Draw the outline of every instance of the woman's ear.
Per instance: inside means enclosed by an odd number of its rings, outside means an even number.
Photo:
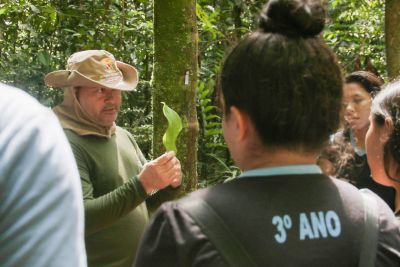
[[[384,144],[386,144],[390,137],[393,130],[393,122],[391,118],[385,118],[385,120],[380,137],[380,141]]]
[[[250,120],[247,114],[243,111],[234,106],[231,106],[230,110],[230,114],[232,121],[233,122],[236,129],[236,141],[243,141],[246,137],[248,134]]]

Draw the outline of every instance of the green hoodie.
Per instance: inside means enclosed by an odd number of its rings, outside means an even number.
[[[72,88],[65,88],[64,93],[64,102],[54,108],[73,150],[80,175],[84,200],[85,216],[85,241],[89,267],[131,267],[133,263],[138,244],[148,220],[148,214],[145,202],[146,194],[136,175],[140,172],[146,161],[131,134],[116,125],[107,128],[98,125],[90,119],[81,107],[76,97],[76,91]]]

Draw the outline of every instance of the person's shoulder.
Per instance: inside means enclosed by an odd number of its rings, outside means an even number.
[[[352,193],[360,191],[359,190],[359,189],[353,185],[354,184],[349,183],[349,181],[345,179],[332,177],[329,177],[338,189],[341,190],[351,191]]]
[[[77,133],[70,129],[68,129],[64,128],[63,130],[66,136],[72,138],[78,138],[79,136]]]
[[[366,194],[372,196],[375,201],[376,201],[379,218],[380,231],[383,232],[392,231],[395,235],[392,237],[396,237],[399,247],[396,249],[399,251],[399,255],[400,257],[400,227],[399,222],[396,218],[395,214],[392,210],[382,198],[372,191],[368,189],[362,189],[362,194]]]
[[[118,140],[120,140],[120,142],[128,142],[134,144],[134,146],[138,146],[137,145],[136,141],[133,135],[126,129],[119,126],[116,126],[116,130],[115,133]]]
[[[339,192],[342,198],[342,201],[353,203],[358,200],[362,202],[362,194],[366,194],[372,196],[375,201],[376,201],[378,209],[379,214],[378,214],[381,227],[392,228],[397,228],[396,232],[400,233],[400,228],[396,220],[394,213],[383,199],[369,189],[363,189],[361,191],[350,183],[335,178],[331,178],[336,188]]]
[[[122,127],[118,126],[116,126],[116,130],[115,132],[117,136],[125,136],[130,138],[133,139],[133,137],[131,133],[129,131]]]
[[[116,125],[116,133],[130,134],[129,131],[128,131],[124,128],[120,126]]]
[[[12,119],[17,119],[25,121],[25,123],[33,122],[32,119],[37,117],[41,115],[48,115],[52,114],[50,109],[42,105],[33,97],[24,91],[23,90],[0,83],[0,117],[6,118],[1,121],[8,121]]]
[[[17,102],[23,102],[28,103],[26,102],[38,104],[38,101],[30,95],[24,91],[18,88],[8,85],[1,83],[0,84],[0,92],[1,96],[0,101],[5,102],[6,102],[10,105],[11,105]],[[10,103],[9,100],[14,100]]]
[[[208,203],[207,199],[207,195],[214,186],[211,187],[197,190],[186,195],[178,200],[168,201],[164,203],[158,208],[153,217],[153,220],[160,222],[168,222],[174,224],[174,222],[180,222],[180,227],[187,228],[192,228],[193,224],[197,224],[193,219],[191,214],[189,210],[192,204],[198,204],[202,200]]]
[[[216,185],[205,188],[202,188],[192,192],[177,201],[178,202],[189,201],[193,199],[203,198],[209,193],[214,190],[215,190]]]
[[[388,212],[390,215],[390,217],[394,217],[394,213],[393,212],[382,198],[380,197],[374,192],[369,189],[368,189],[365,188],[358,191],[362,194],[365,194],[371,196],[376,201],[379,208],[379,210],[381,210],[385,211],[390,210],[390,212]]]
[[[209,192],[210,194],[210,190],[214,189],[216,187],[214,186],[209,186],[211,187],[199,189],[188,194],[179,199],[171,201],[166,202],[161,205],[160,210],[168,211],[173,210],[177,210],[181,208],[182,203],[189,202],[198,199],[204,199]]]
[[[400,260],[400,222],[385,201],[384,201],[375,193],[368,189],[363,189],[360,193],[368,195],[373,198],[377,205],[375,210],[375,214],[378,218],[378,245],[377,262],[377,266],[399,266]],[[367,205],[366,209],[371,209],[371,207]]]
[[[211,206],[215,206],[216,202],[218,202],[230,195],[240,194],[242,190],[242,182],[246,182],[245,179],[236,179],[226,183],[213,185],[206,188],[199,189],[190,193],[185,196],[174,202],[176,204],[171,204],[170,203],[171,207],[178,208],[184,205],[181,203],[192,202],[202,200],[207,203]]]
[[[400,221],[395,215],[388,205],[377,195],[373,192],[365,188],[362,193],[367,194],[373,197],[377,203],[378,221],[379,226],[378,233],[378,245],[377,262],[377,266],[399,266],[400,260]]]
[[[73,147],[77,145],[82,145],[84,141],[84,138],[72,130],[70,129],[66,129],[64,128],[63,130],[66,137],[68,141]],[[86,136],[85,139],[90,138],[90,136]]]
[[[16,88],[0,83],[0,128],[4,138],[12,138],[12,140],[19,140],[36,138],[34,140],[44,140],[48,141],[40,145],[43,147],[48,147],[65,137],[62,133],[60,124],[56,117],[50,108],[46,107],[41,104],[32,96],[20,89]],[[26,146],[25,142],[20,142],[17,146]],[[31,145],[33,145],[34,141],[30,141]]]

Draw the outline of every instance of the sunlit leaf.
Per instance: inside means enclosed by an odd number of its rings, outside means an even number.
[[[165,104],[167,103],[162,102],[163,106],[163,112],[168,121],[168,127],[162,139],[164,145],[167,151],[175,151],[175,153],[177,153],[176,142],[178,136],[182,129],[182,121],[178,114],[172,109]]]
[[[48,66],[50,62],[50,56],[48,52],[46,51],[41,51],[39,52],[38,53],[38,58],[39,62],[43,64],[44,66]]]
[[[36,6],[32,4],[28,4],[31,9],[34,13],[40,13],[40,11]]]

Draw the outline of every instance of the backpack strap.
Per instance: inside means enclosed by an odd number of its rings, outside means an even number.
[[[186,199],[185,201],[179,202],[179,206],[196,222],[204,233],[209,239],[210,241],[216,248],[220,254],[231,267],[251,267],[256,265],[240,242],[230,230],[223,220],[207,202],[200,198],[194,198],[192,199]]]
[[[365,224],[363,237],[361,250],[359,263],[359,267],[371,267],[375,266],[376,260],[379,226],[379,212],[377,202],[373,195],[369,194],[369,190],[361,189],[360,192],[362,196],[363,200],[364,208],[364,220]]]

